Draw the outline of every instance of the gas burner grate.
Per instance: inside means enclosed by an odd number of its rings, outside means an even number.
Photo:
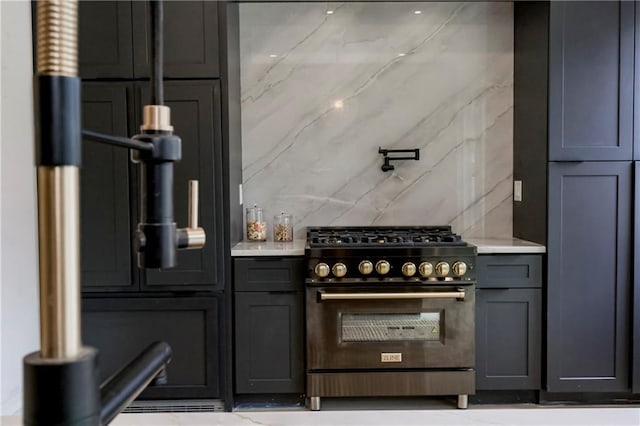
[[[433,226],[431,227],[394,227],[390,228],[368,227],[354,227],[334,228],[330,227],[310,228],[307,233],[307,239],[311,247],[408,247],[417,246],[421,247],[432,246],[466,246],[460,235],[453,233],[450,226]]]

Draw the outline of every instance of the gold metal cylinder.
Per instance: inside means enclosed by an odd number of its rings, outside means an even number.
[[[199,228],[187,228],[186,230],[188,237],[188,243],[186,249],[201,249],[205,246],[206,242],[206,234],[203,228],[197,227]]]
[[[78,5],[76,0],[45,0],[37,2],[37,74],[42,75],[50,75],[74,77],[78,74],[77,48]]]
[[[173,132],[173,127],[170,123],[170,108],[163,105],[146,105],[143,109],[143,123],[140,127],[141,131],[164,131]]]
[[[74,166],[39,166],[38,171],[38,200],[40,301],[41,356],[45,358],[66,359],[77,357],[81,349],[80,320],[80,252],[79,229],[79,168]]]

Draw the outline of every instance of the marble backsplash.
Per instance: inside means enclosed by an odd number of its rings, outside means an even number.
[[[512,233],[513,57],[513,3],[304,3],[240,4],[243,178],[244,204],[263,206],[268,219],[283,210],[294,215],[296,229],[316,225],[428,225],[451,224],[456,232],[472,237],[510,237]],[[395,171],[383,173],[378,148],[420,148],[420,161],[395,161]]]

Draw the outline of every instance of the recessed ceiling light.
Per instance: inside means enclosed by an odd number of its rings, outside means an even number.
[[[398,56],[401,57],[406,56],[406,54],[404,53],[399,53]]]
[[[327,10],[327,12],[325,13],[329,14],[329,15],[334,13],[334,11],[332,10]]]
[[[416,10],[415,9],[414,14],[420,14],[423,12],[420,10]]]
[[[338,100],[334,102],[334,108],[339,109],[343,109],[344,107],[344,105],[343,100]]]
[[[269,57],[271,58],[275,58],[279,56],[275,54],[274,54],[270,54]]]

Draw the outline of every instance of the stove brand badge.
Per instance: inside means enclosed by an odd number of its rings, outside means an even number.
[[[381,353],[381,362],[385,363],[396,362],[402,362],[402,353]]]

